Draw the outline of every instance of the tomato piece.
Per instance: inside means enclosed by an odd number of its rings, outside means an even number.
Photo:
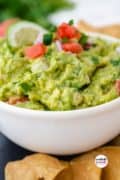
[[[81,45],[77,43],[72,42],[70,43],[66,43],[62,44],[62,47],[64,51],[68,51],[74,53],[79,53],[83,51],[83,49]]]
[[[11,19],[7,20],[1,23],[0,26],[0,37],[5,37],[6,34],[9,27],[17,21],[17,19]]]
[[[58,27],[57,32],[57,37],[60,38],[70,38],[68,39],[75,38],[79,38],[80,36],[80,34],[76,28],[66,23],[63,23]]]
[[[10,97],[8,101],[8,104],[14,105],[18,103],[22,103],[23,101],[23,103],[29,100],[28,99],[27,97],[26,97],[12,96],[14,97]]]
[[[80,39],[81,38],[81,34],[77,29],[75,38]]]
[[[6,28],[15,23],[17,20],[16,18],[12,18],[14,19],[9,19],[5,21],[4,20],[1,24],[5,26],[3,27],[7,27]]]
[[[116,79],[115,87],[118,94],[119,96],[120,94],[120,79],[118,79],[117,81]]]
[[[0,37],[4,37],[6,33],[6,31],[3,25],[1,23],[0,26]]]
[[[46,50],[46,46],[42,44],[38,44],[34,45],[30,47],[28,47],[26,48],[24,53],[26,57],[27,56],[29,58],[34,58],[32,59],[39,57],[39,56],[43,56],[45,54]]]

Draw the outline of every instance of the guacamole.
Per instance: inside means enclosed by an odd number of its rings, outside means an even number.
[[[27,101],[19,101],[14,105],[21,107],[32,109],[41,110],[50,110],[55,111],[60,110],[68,110],[79,109],[94,106],[105,103],[114,99],[119,96],[116,90],[115,85],[115,81],[120,78],[120,53],[116,51],[118,44],[116,43],[109,43],[104,40],[98,38],[94,39],[94,44],[89,50],[85,50],[80,53],[75,54],[70,52],[58,51],[55,43],[54,42],[47,47],[47,51],[44,56],[33,59],[24,56],[23,52],[23,48],[13,49],[9,46],[7,40],[3,39],[0,40],[0,101],[9,102],[10,97],[26,97]]]

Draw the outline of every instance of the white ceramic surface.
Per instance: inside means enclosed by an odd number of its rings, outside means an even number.
[[[27,149],[34,151],[47,153],[54,154],[64,155],[73,154],[84,152],[97,147],[107,142],[113,138],[120,133],[120,98],[117,99],[105,104],[90,108],[80,110],[60,112],[40,111],[31,110],[15,107],[7,104],[3,102],[0,102],[0,128],[3,134],[5,135],[14,142],[19,145]],[[100,36],[105,39],[111,41],[118,41],[116,39],[102,35],[94,34],[94,36]]]

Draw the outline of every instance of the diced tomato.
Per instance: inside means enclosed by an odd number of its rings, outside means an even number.
[[[43,56],[46,52],[46,46],[42,44],[37,44],[35,45],[34,45],[30,47],[28,47],[26,48],[24,53],[26,57],[27,56],[29,58],[34,58],[32,59],[39,57],[39,56]]]
[[[4,37],[6,33],[6,31],[3,25],[0,24],[0,37]]]
[[[62,47],[64,51],[68,51],[74,53],[79,53],[83,51],[83,50],[82,46],[78,43],[74,43],[72,42],[70,43],[66,43],[62,44]]]
[[[81,38],[81,34],[77,29],[75,38],[80,39]]]
[[[14,97],[10,97],[8,101],[8,104],[14,105],[15,104],[24,102],[28,101],[28,98],[26,97],[12,96]]]
[[[17,21],[17,19],[10,19],[5,21],[1,23],[0,24],[0,37],[5,37],[6,34],[9,27]]]
[[[4,27],[9,27],[9,26],[19,20],[15,18],[11,18],[13,19],[9,19],[7,20],[2,22],[2,25],[4,25]]]
[[[120,94],[120,79],[118,80],[116,80],[115,87],[118,94],[119,96]]]
[[[68,39],[75,38],[79,38],[80,36],[80,34],[76,28],[66,23],[63,23],[58,27],[57,32],[57,37],[60,38],[70,38]]]

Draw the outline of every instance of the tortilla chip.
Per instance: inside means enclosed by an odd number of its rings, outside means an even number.
[[[94,26],[93,26],[85,21],[81,20],[78,25],[79,30],[81,31],[94,32],[98,32],[98,29]]]
[[[69,168],[64,170],[58,174],[54,180],[73,180],[73,175],[72,170],[69,166]]]
[[[73,160],[72,160],[71,164],[74,177],[74,180],[110,180],[120,180],[120,147],[108,146],[110,147],[106,147],[100,148],[94,151],[92,151],[84,155],[82,155],[77,158]],[[106,168],[101,169],[96,167],[95,162],[95,157],[100,154],[104,155],[108,157],[108,164]]]
[[[117,38],[120,38],[120,24],[116,24],[103,26],[99,27],[94,26],[86,22],[81,20],[78,25],[78,27],[80,30],[80,31],[95,32],[102,33],[108,35],[113,36]]]
[[[68,180],[68,176],[69,178],[69,180],[72,180],[72,176],[70,171],[69,170],[69,164],[66,162],[59,161],[58,159],[54,158],[51,156],[40,154],[36,154],[27,157],[20,161],[12,162],[7,164],[5,171],[5,180],[38,180],[42,179],[47,180],[57,180],[57,176],[58,178],[62,176],[62,180]]]
[[[119,146],[120,146],[120,134],[119,136],[115,138],[115,139],[110,142],[110,145]]]
[[[76,158],[71,161],[70,163],[68,162],[61,161],[51,156],[46,155],[42,154],[35,154],[27,157],[20,161],[17,161],[9,163],[6,167],[5,172],[5,180],[120,180],[120,147],[118,146],[114,147],[110,146],[108,147],[103,147],[87,153]],[[108,158],[108,166],[103,169],[98,168],[95,164],[95,160],[96,156],[101,154],[106,155]]]
[[[5,171],[5,180],[37,180],[37,177],[34,171],[26,164],[22,161],[15,161],[17,162],[12,162],[7,165]]]
[[[102,170],[100,168],[96,167],[95,162],[95,158],[97,155],[98,154],[94,151],[87,154],[83,155],[82,155],[79,157],[71,161],[71,165],[74,178],[72,179],[75,180],[101,180],[101,176]]]
[[[110,146],[112,147],[106,147],[99,149],[98,150],[99,154],[103,154],[107,156],[108,158],[108,162],[109,160],[107,167],[103,169],[102,176],[102,180],[120,180],[120,147],[114,147]]]

